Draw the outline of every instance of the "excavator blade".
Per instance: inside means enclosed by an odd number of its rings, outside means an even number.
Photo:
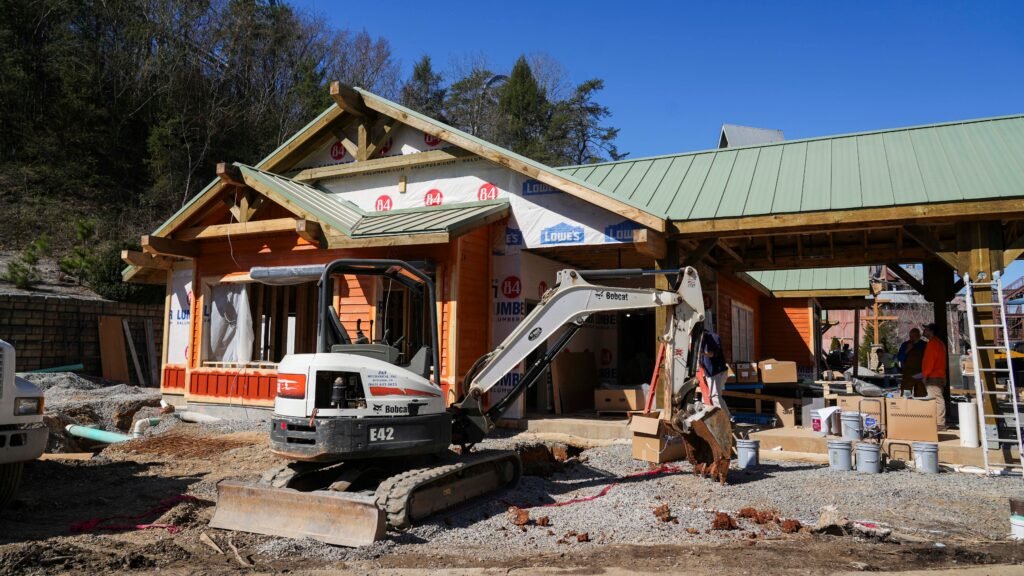
[[[218,499],[215,514],[209,525],[216,528],[292,538],[310,538],[331,544],[354,547],[368,545],[383,537],[386,527],[385,513],[377,507],[374,495],[353,494],[323,490],[308,492],[224,479],[218,485]]]
[[[680,431],[686,451],[687,459],[693,466],[695,473],[718,479],[722,484],[726,483],[732,447],[732,434],[731,421],[728,412],[720,408],[712,408],[703,410],[674,425]]]

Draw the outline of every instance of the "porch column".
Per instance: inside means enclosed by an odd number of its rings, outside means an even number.
[[[658,385],[658,393],[655,398],[655,406],[662,411],[662,418],[668,418],[668,409],[671,405],[672,389],[672,363],[671,358],[660,359],[661,363],[658,383],[652,382],[652,386]],[[655,259],[655,265],[658,270],[665,270],[678,269],[680,265],[680,258],[678,240],[669,240],[667,244],[664,258]],[[671,311],[666,307],[661,307],[655,310],[655,355],[661,346],[662,338],[667,328]],[[661,290],[671,290],[671,284],[674,278],[667,275],[655,275],[655,288]]]

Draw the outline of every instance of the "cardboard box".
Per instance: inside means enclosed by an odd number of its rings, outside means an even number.
[[[732,370],[735,376],[733,380],[737,383],[758,383],[758,369],[757,364],[749,362],[735,362],[732,367]]]
[[[938,438],[935,400],[919,400],[899,398],[885,398],[885,403],[887,438],[897,440],[937,442]]]
[[[791,383],[798,382],[796,363],[791,361],[778,361],[774,359],[769,359],[758,362],[757,366],[760,373],[760,381],[766,384],[777,383]]]
[[[791,401],[775,401],[775,413],[780,427],[792,428],[797,425],[796,420],[797,408],[800,404],[800,399],[794,399]]]
[[[886,398],[878,398],[859,396],[837,396],[837,406],[844,412],[861,412],[868,417],[862,419],[868,427],[872,426],[870,419],[877,420],[884,429],[886,425],[885,402]]]
[[[673,433],[665,421],[661,420],[656,412],[646,416],[642,415],[635,415],[631,418],[629,426],[633,434],[632,445],[632,458],[655,463],[661,463],[683,459],[685,455],[685,450],[681,438]]]
[[[594,404],[596,412],[622,412],[643,410],[645,401],[645,397],[641,388],[623,388],[619,389],[598,389],[594,391]]]

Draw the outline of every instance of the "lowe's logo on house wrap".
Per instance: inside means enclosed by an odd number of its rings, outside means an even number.
[[[632,242],[633,235],[633,231],[641,227],[635,223],[629,220],[625,220],[617,224],[613,224],[605,227],[604,232],[605,237],[604,242]]]
[[[541,245],[583,243],[585,236],[584,229],[580,226],[572,226],[564,222],[541,230],[540,241]]]
[[[542,195],[558,193],[561,192],[552,186],[534,179],[530,179],[523,182],[522,187],[522,195],[525,196]]]
[[[521,230],[514,228],[507,227],[505,231],[505,242],[506,246],[521,246],[523,243],[523,235]]]

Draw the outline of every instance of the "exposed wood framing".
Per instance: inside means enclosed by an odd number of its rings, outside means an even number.
[[[663,259],[667,252],[667,247],[665,239],[663,235],[647,228],[637,229],[632,231],[632,239],[635,247],[638,252],[656,259]]]
[[[871,291],[868,289],[837,289],[835,290],[789,290],[775,291],[771,294],[778,298],[808,298],[831,297],[862,297],[870,295]]]
[[[367,149],[367,158],[372,158],[375,153],[384,145],[393,132],[398,123],[397,120],[389,117],[382,117],[374,127],[371,136],[371,141]]]
[[[845,230],[925,223],[932,222],[951,222],[976,220],[980,217],[1011,219],[1024,217],[1024,203],[1019,199],[1001,199],[906,206],[842,210],[715,219],[671,221],[670,232],[688,236],[707,236],[728,237],[795,232],[802,230]]]
[[[160,255],[193,258],[198,254],[197,246],[193,243],[150,235],[143,235],[141,239],[142,248],[145,253],[153,255]]]
[[[219,179],[226,184],[233,186],[237,186],[244,187],[245,185],[240,169],[236,166],[225,162],[221,162],[216,165],[216,174]]]
[[[168,270],[172,267],[174,260],[169,258],[131,250],[121,250],[121,258],[126,264],[143,268],[150,268]]]
[[[474,156],[469,152],[459,149],[448,149],[444,150],[435,150],[412,154],[387,157],[352,163],[307,169],[300,172],[292,178],[297,181],[307,182],[342,176],[349,176],[402,168],[409,168],[443,163]]]
[[[922,226],[912,225],[904,226],[905,233],[934,255],[946,263],[952,268],[958,271],[962,269],[959,260],[957,252],[948,248],[940,241],[935,236],[930,230]]]
[[[707,238],[700,241],[696,249],[687,254],[683,262],[683,266],[694,266],[704,259],[718,243],[718,239],[712,238]]]
[[[901,279],[917,292],[923,296],[926,295],[925,287],[923,283],[916,278],[908,271],[898,264],[888,264],[887,267],[890,271]]]
[[[199,240],[232,236],[239,236],[285,232],[292,232],[296,231],[298,224],[307,220],[292,218],[279,218],[276,219],[212,225],[189,228],[175,234],[175,238],[179,240]]]
[[[365,104],[361,95],[352,88],[337,81],[333,81],[330,86],[330,95],[341,109],[348,113],[358,116],[369,116],[370,112]]]
[[[1013,262],[1024,256],[1024,234],[1012,242],[1006,245],[1003,250],[1003,263],[1004,267],[1008,267]]]
[[[345,235],[335,234],[327,235],[325,239],[328,247],[334,249],[377,247],[384,247],[427,244],[444,244],[449,242],[451,237],[447,232],[420,234],[411,235],[407,234],[388,236],[381,236],[370,238],[351,238]]]
[[[728,244],[724,239],[718,240],[718,247],[727,254],[739,263],[742,264],[744,261],[743,257],[732,248]]]
[[[306,219],[295,219],[293,222],[293,230],[301,237],[309,243],[317,245],[321,244],[323,233],[321,226],[317,222]]]

